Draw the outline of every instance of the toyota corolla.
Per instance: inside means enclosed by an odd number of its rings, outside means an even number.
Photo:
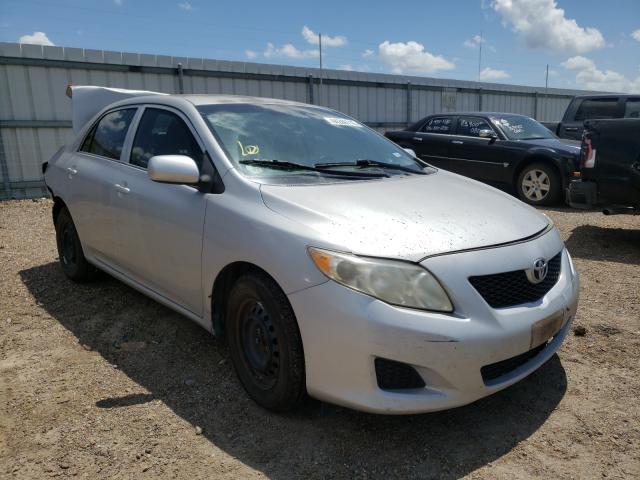
[[[265,408],[280,411],[292,409],[308,396],[365,411],[387,413],[412,413],[439,410],[467,404],[511,385],[539,368],[561,345],[576,312],[579,282],[572,260],[551,220],[513,197],[475,181],[430,166],[352,118],[327,108],[273,99],[204,95],[165,95],[76,86],[73,90],[75,140],[43,165],[46,183],[54,200],[53,215],[62,270],[73,281],[88,281],[102,270],[187,317],[228,342],[232,363],[248,395]]]

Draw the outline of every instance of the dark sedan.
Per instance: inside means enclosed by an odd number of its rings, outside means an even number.
[[[404,130],[386,132],[386,136],[404,148],[411,148],[418,157],[435,166],[487,183],[503,187],[512,187],[523,201],[533,205],[548,205],[561,202],[563,193],[573,174],[578,168],[580,149],[578,143],[559,139],[540,123],[533,119],[522,115],[487,112],[434,114],[423,119]]]

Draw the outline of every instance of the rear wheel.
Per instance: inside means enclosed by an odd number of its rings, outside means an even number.
[[[303,347],[296,319],[286,296],[275,282],[265,274],[260,272],[253,272],[241,276],[232,287],[228,301],[226,329],[231,358],[240,381],[251,398],[265,408],[276,411],[288,411],[298,405],[306,395]]]
[[[55,223],[57,247],[61,266],[67,277],[76,282],[82,282],[94,280],[100,271],[86,260],[74,223],[67,208],[63,207],[58,214]]]
[[[531,205],[550,205],[558,203],[561,194],[562,188],[560,176],[555,169],[543,163],[534,163],[524,167],[518,178],[516,187],[519,197],[525,202]]]

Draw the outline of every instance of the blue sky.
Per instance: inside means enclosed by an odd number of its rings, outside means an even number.
[[[51,44],[62,46],[294,65],[318,66],[316,34],[322,31],[324,66],[334,68],[474,80],[478,78],[479,36],[482,32],[482,78],[487,81],[544,86],[546,64],[550,65],[549,86],[554,87],[640,92],[640,0],[485,0],[378,2],[319,1],[311,2],[285,0],[279,1],[127,0],[0,0],[0,41]]]

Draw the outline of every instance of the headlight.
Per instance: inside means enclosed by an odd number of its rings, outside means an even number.
[[[453,308],[450,299],[436,278],[427,270],[417,265],[399,261],[362,257],[310,247],[309,252],[312,259],[319,270],[332,280],[353,289],[372,296],[391,304],[413,308],[444,312],[452,312]]]

